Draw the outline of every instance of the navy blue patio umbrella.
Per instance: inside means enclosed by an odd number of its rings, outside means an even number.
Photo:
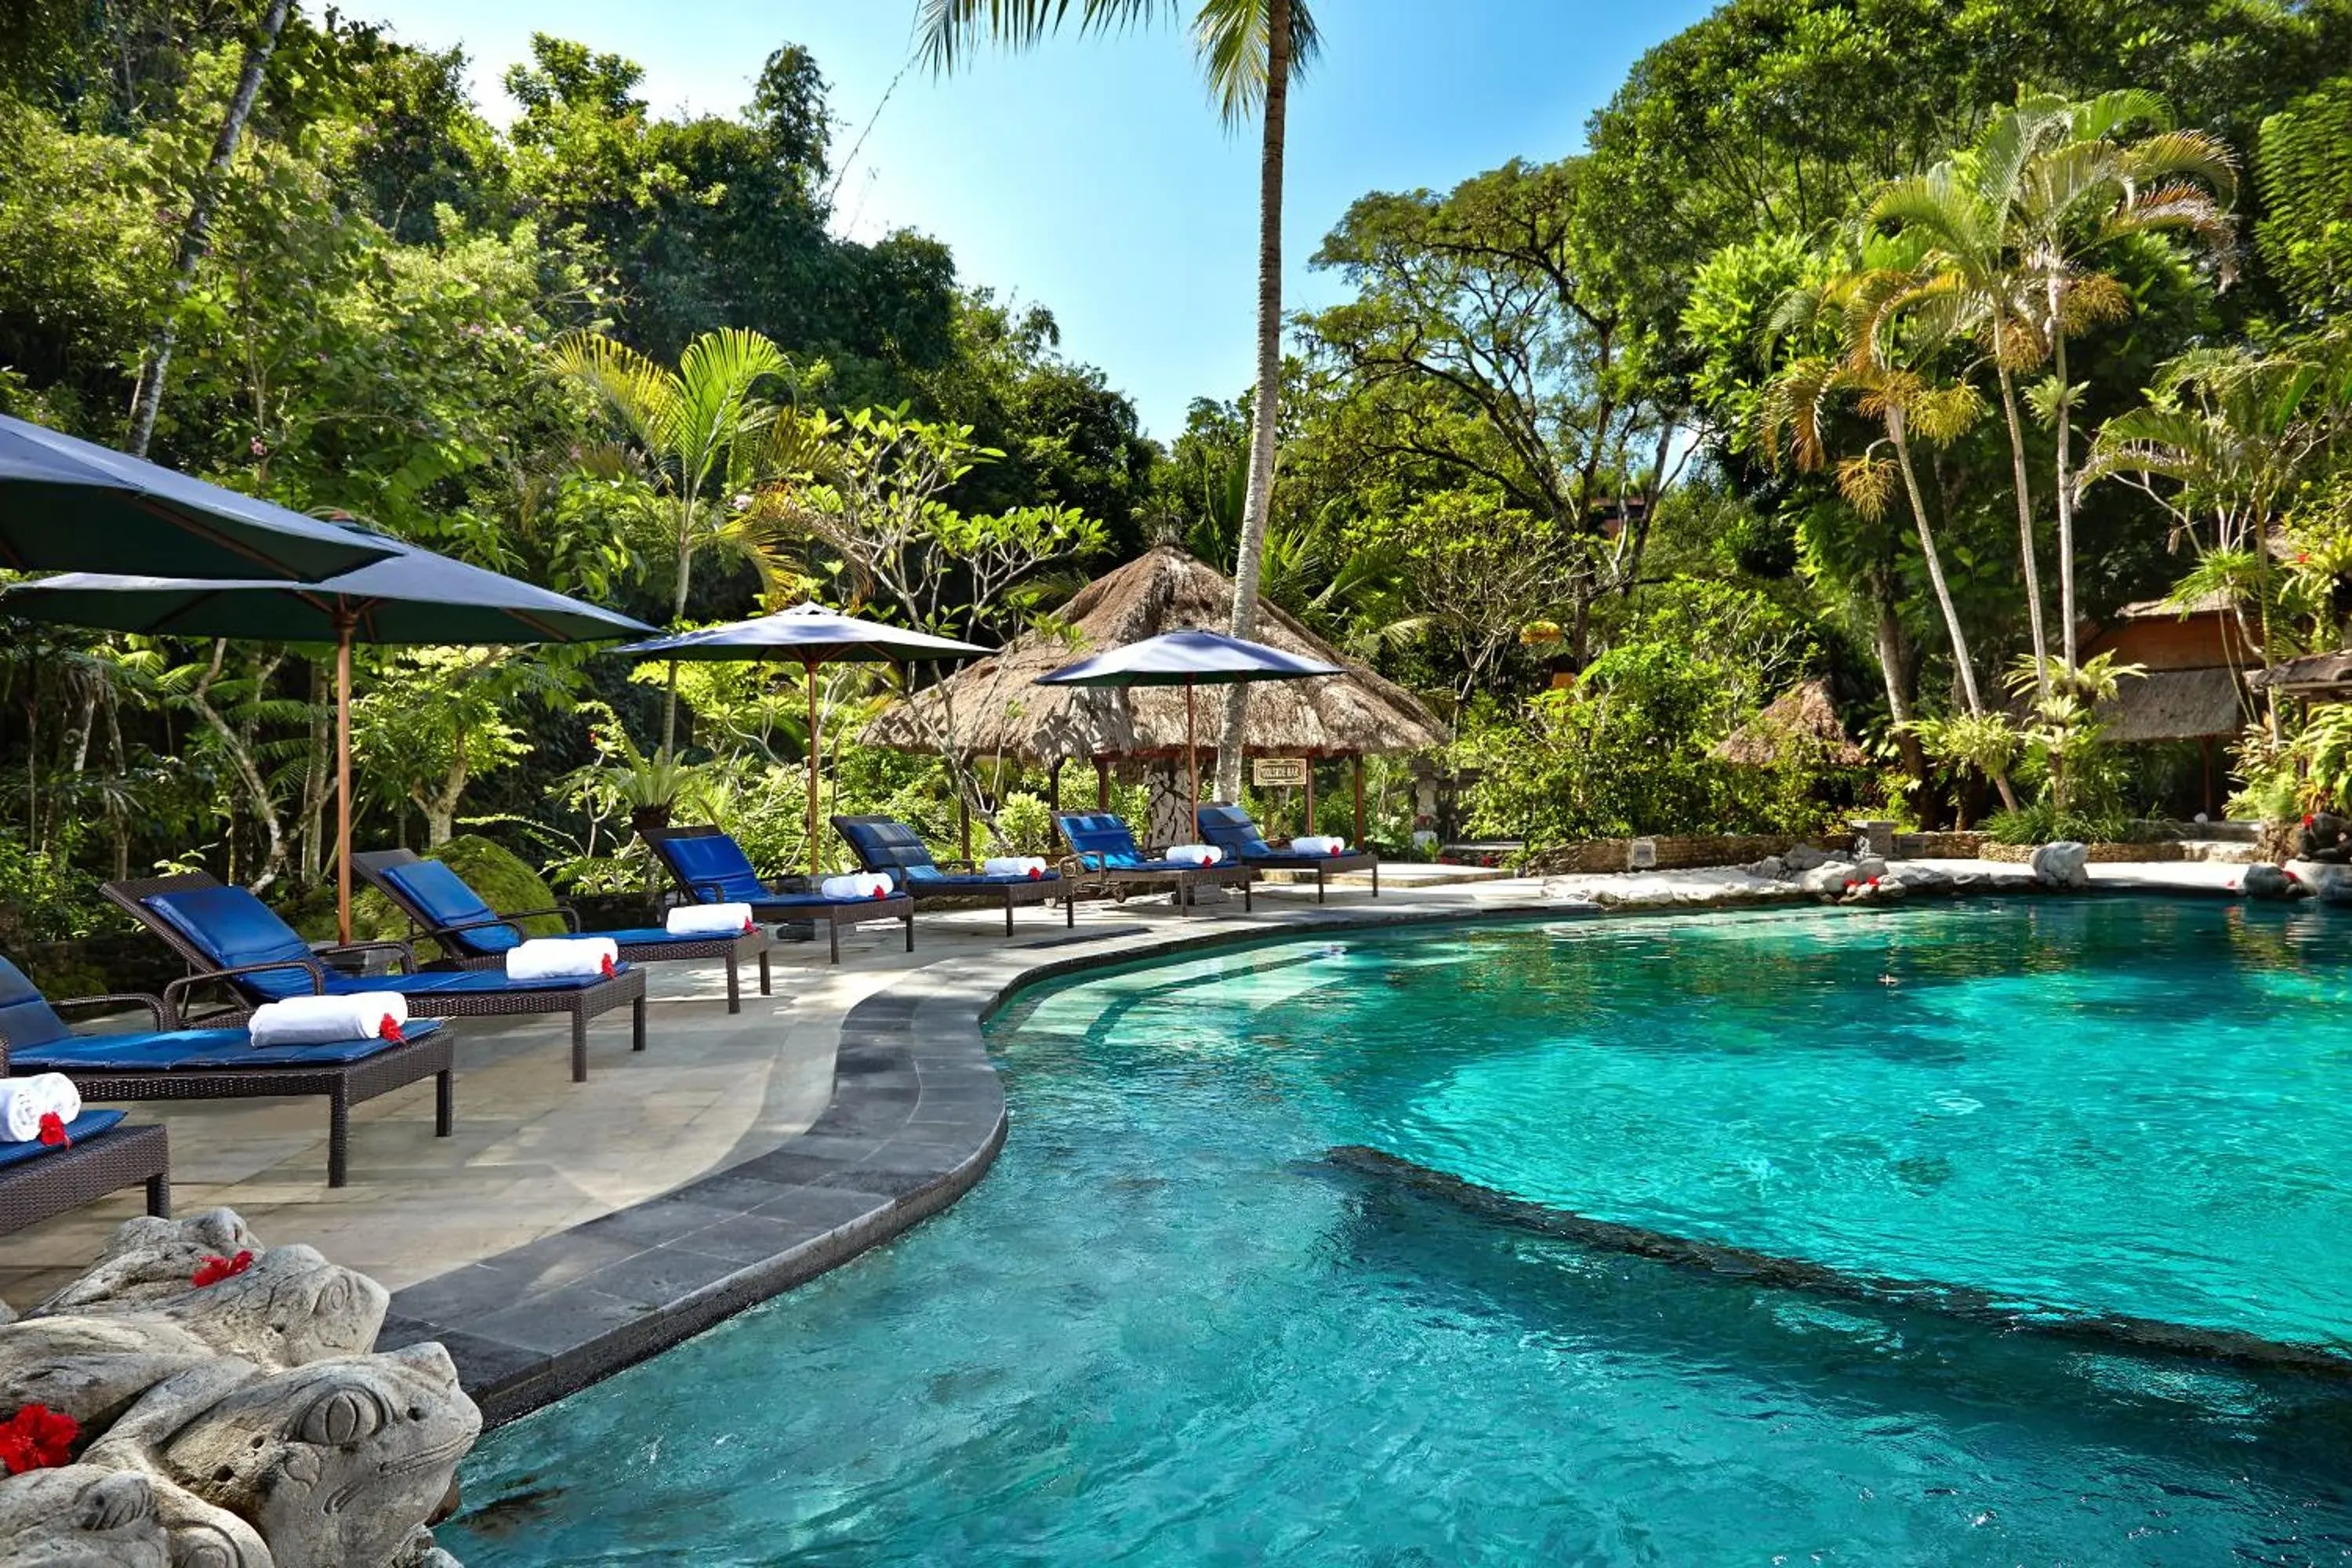
[[[1103,688],[1181,685],[1186,689],[1186,740],[1192,822],[1197,823],[1200,803],[1195,692],[1198,686],[1318,678],[1343,673],[1341,667],[1296,655],[1270,646],[1205,629],[1184,629],[1160,634],[1057,668],[1037,678],[1036,684]]]
[[[815,677],[819,667],[832,661],[902,662],[984,654],[991,650],[971,644],[841,614],[804,602],[780,613],[627,645],[614,651],[638,658],[675,660],[745,661],[767,658],[796,659],[803,664],[808,689],[808,850],[811,877],[818,875],[820,722]]]
[[[261,580],[225,581],[75,573],[14,586],[0,595],[0,612],[47,622],[151,635],[326,643],[336,646],[339,930],[350,941],[351,762],[351,658],[353,643],[472,646],[583,642],[635,635],[654,629],[632,618],[373,532],[339,528],[370,542],[384,558],[316,584]]]
[[[0,564],[17,571],[140,570],[184,577],[319,579],[362,566],[390,552],[373,538],[198,479],[156,464],[14,417],[0,415]]]

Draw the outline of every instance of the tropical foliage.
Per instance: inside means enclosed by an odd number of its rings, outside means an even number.
[[[857,242],[835,232],[834,116],[818,61],[782,43],[735,114],[658,114],[626,58],[547,36],[504,78],[504,124],[469,99],[463,57],[311,5],[139,1],[30,8],[0,59],[0,409],[118,445],[148,437],[155,458],[303,510],[331,510],[666,626],[709,624],[806,597],[989,645],[1045,623],[1078,581],[1172,535],[1442,708],[1460,735],[1433,817],[1402,763],[1374,769],[1370,812],[1392,847],[1416,826],[1528,839],[1686,828],[1822,829],[1861,812],[2040,834],[2200,805],[2175,758],[2102,739],[2135,674],[2084,640],[2131,602],[2219,615],[2242,668],[2340,646],[2351,611],[2352,9],[2286,0],[2140,0],[2062,8],[2003,0],[1732,0],[1640,59],[1572,157],[1546,145],[1440,189],[1367,192],[1318,245],[1318,308],[1282,315],[1278,216],[1286,89],[1319,37],[1297,0],[1007,5],[922,0],[916,34],[941,68],[1071,28],[1182,19],[1222,113],[1257,134],[1262,281],[1254,384],[1202,390],[1182,429],[1146,438],[1127,399],[1064,347],[1051,312],[961,278],[946,246],[912,230]],[[779,870],[804,857],[806,712],[818,706],[834,807],[892,810],[950,848],[1039,845],[1048,780],[991,758],[867,752],[853,736],[894,691],[881,670],[628,666],[573,650],[361,651],[358,814],[362,842],[491,835],[580,891],[642,887],[630,827],[649,810],[712,816]],[[0,661],[0,869],[14,897],[0,943],[87,930],[93,879],[188,863],[299,900],[329,874],[331,742],[322,649],[106,637],[14,625]],[[2278,813],[2345,801],[2341,713],[2257,701],[2234,760],[2242,806]],[[1733,762],[1726,739],[1800,681],[1822,684],[1853,738]]]

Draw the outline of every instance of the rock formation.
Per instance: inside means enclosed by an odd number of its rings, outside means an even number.
[[[0,1477],[0,1568],[68,1568],[68,1564],[169,1568],[456,1568],[434,1544],[428,1527],[447,1512],[457,1466],[480,1432],[480,1416],[438,1344],[371,1354],[390,1298],[380,1285],[300,1246],[266,1248],[225,1208],[181,1221],[140,1218],[126,1223],[90,1270],[37,1308],[0,1326],[0,1439],[12,1419],[47,1425],[34,1468]]]

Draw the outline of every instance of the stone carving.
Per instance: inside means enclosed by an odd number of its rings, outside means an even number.
[[[2347,830],[2352,827],[2344,818],[2330,813],[2318,813],[2309,816],[2296,833],[2297,858],[2328,864],[2344,864],[2352,859],[2352,838],[2347,838]]]
[[[2257,863],[2247,867],[2241,883],[2242,889],[2250,898],[2274,900],[2291,900],[2309,895],[2311,891],[2293,871],[2273,864]]]
[[[267,1248],[226,1208],[180,1221],[140,1218],[125,1225],[89,1270],[42,1305],[0,1326],[0,1420],[34,1403],[71,1416],[80,1428],[74,1463],[0,1478],[0,1568],[457,1568],[428,1530],[454,1508],[456,1468],[480,1432],[480,1416],[438,1344],[370,1354],[390,1300],[381,1285],[301,1246]]]
[[[2062,840],[2038,847],[2032,852],[2029,864],[2033,878],[2043,886],[2061,889],[2081,889],[2088,886],[2087,848],[2083,843]]]

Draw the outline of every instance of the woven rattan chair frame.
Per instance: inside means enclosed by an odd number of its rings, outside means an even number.
[[[168,1218],[171,1206],[168,1134],[161,1125],[122,1125],[0,1173],[0,1234],[13,1233],[130,1186],[145,1184],[148,1214]]]

